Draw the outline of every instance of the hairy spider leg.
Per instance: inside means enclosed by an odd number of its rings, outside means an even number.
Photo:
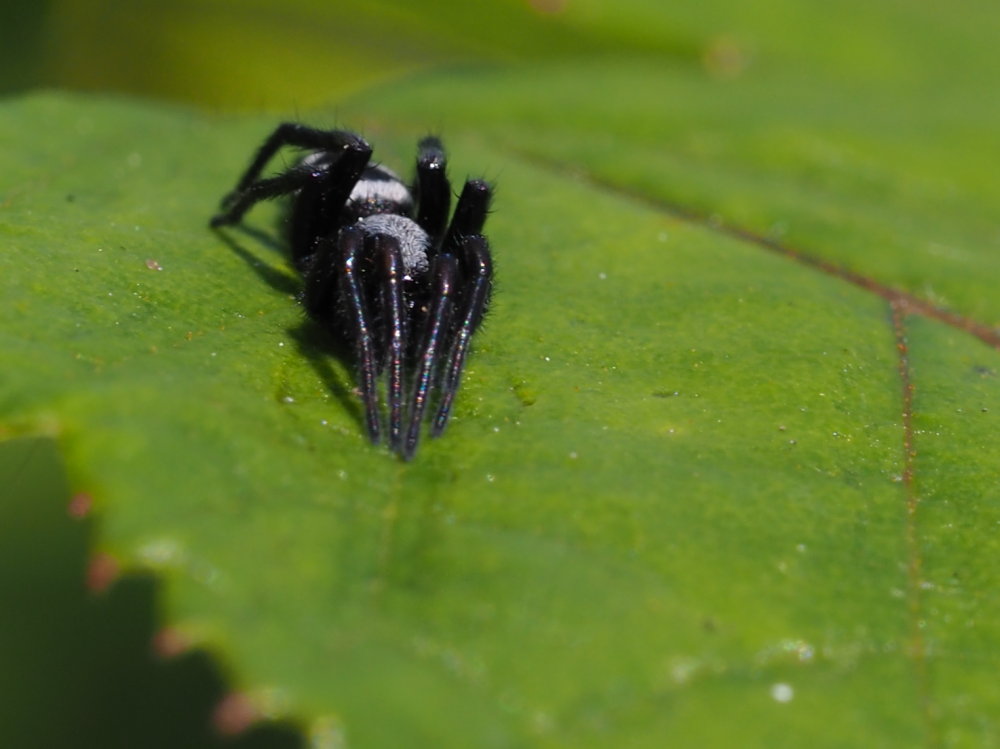
[[[378,408],[377,379],[377,364],[374,351],[372,328],[360,276],[360,262],[365,243],[363,229],[351,224],[340,231],[338,240],[340,253],[340,292],[346,303],[353,328],[362,394],[366,415],[366,423],[369,439],[376,445],[380,438],[380,422]]]
[[[241,190],[232,193],[223,201],[226,210],[212,218],[212,227],[239,222],[248,209],[258,202],[299,191],[292,207],[290,246],[293,263],[301,269],[305,263],[305,259],[315,251],[317,240],[334,234],[340,224],[342,210],[371,156],[371,150],[367,146],[362,149],[350,149],[340,152],[332,164],[316,167],[300,164],[275,177],[253,181]]]
[[[316,250],[302,270],[303,280],[302,303],[310,317],[322,320],[327,320],[336,315],[338,290],[337,283],[337,274],[340,262],[339,239],[334,237],[327,237],[316,243]]]
[[[349,131],[317,129],[297,123],[286,122],[279,125],[260,147],[251,163],[237,183],[235,190],[223,199],[223,207],[236,194],[240,193],[255,181],[269,160],[284,146],[289,146],[307,149],[328,151],[334,153],[344,150],[350,150],[371,155],[372,148],[363,138]]]
[[[335,235],[343,220],[343,209],[369,161],[371,150],[349,150],[342,151],[332,164],[313,170],[314,179],[304,186],[294,200],[289,224],[291,228],[290,243],[291,258],[298,268],[302,266],[307,257],[315,251],[318,240]]]
[[[403,291],[404,268],[398,241],[392,236],[377,234],[369,238],[379,272],[383,274],[385,282],[381,294],[384,320],[388,323],[386,332],[389,347],[388,370],[389,441],[391,450],[399,450],[402,442],[403,416],[403,387],[404,365],[407,341],[407,330]]]
[[[414,388],[408,431],[402,454],[405,460],[411,459],[417,447],[423,416],[429,396],[434,374],[447,343],[445,339],[449,334],[454,303],[453,297],[459,269],[457,259],[451,254],[443,254],[433,259],[431,270],[434,284],[433,295],[434,303],[428,315],[426,333],[423,341]]]
[[[228,224],[238,223],[249,208],[260,201],[288,194],[303,188],[312,181],[316,181],[320,176],[310,170],[301,168],[293,168],[278,176],[256,181],[240,192],[230,193],[232,199],[224,203],[224,210],[212,217],[210,224],[213,228]]]
[[[488,183],[482,180],[467,180],[460,196],[453,216],[443,243],[444,252],[457,253],[463,237],[481,234],[489,209],[492,198],[492,189]]]
[[[431,432],[434,437],[440,436],[447,424],[453,403],[460,384],[462,370],[472,336],[482,321],[492,287],[492,259],[486,239],[480,234],[462,239],[459,257],[463,280],[463,287],[467,290],[461,302],[464,312],[458,321],[453,344],[448,355],[446,367],[441,377],[440,399]]]
[[[413,191],[417,202],[416,221],[432,239],[436,245],[440,243],[446,228],[451,199],[451,189],[446,170],[446,156],[440,140],[432,135],[419,140],[415,182]]]

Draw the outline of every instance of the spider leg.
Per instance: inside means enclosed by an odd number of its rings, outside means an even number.
[[[446,158],[443,147],[439,139],[429,135],[418,142],[418,153],[414,191],[417,201],[416,221],[435,241],[440,240],[446,227],[451,198],[451,188],[446,172]]]
[[[343,151],[339,159],[329,168],[318,170],[302,165],[296,166],[277,176],[253,181],[229,194],[222,201],[222,211],[213,217],[210,223],[212,227],[238,223],[250,207],[263,200],[277,197],[301,190],[310,197],[304,201],[310,207],[315,207],[322,196],[330,205],[341,205],[345,203],[371,155],[371,150],[366,143],[364,149]],[[322,236],[323,232],[316,231],[312,237]],[[307,206],[303,205],[298,210],[305,210]],[[294,240],[292,245],[299,246]]]
[[[315,250],[303,270],[302,302],[309,316],[323,320],[331,318],[337,308],[337,274],[340,258],[337,254],[339,243],[336,238],[324,237],[316,243]]]
[[[455,257],[449,254],[443,254],[434,259],[431,271],[434,281],[432,306],[426,319],[426,331],[421,349],[407,434],[402,453],[405,460],[412,458],[418,443],[423,415],[427,405],[434,373],[446,344],[454,303],[453,297],[458,273],[458,263]]]
[[[384,319],[387,323],[388,346],[389,350],[388,363],[389,444],[391,449],[398,450],[402,443],[403,415],[403,378],[405,354],[407,342],[406,318],[402,288],[404,273],[403,263],[398,242],[394,237],[379,234],[370,239],[379,268],[385,278],[381,298]]]
[[[467,180],[457,204],[443,244],[444,252],[457,252],[463,237],[481,234],[488,213],[492,195],[492,188],[488,183],[482,180]]]
[[[371,147],[362,137],[348,131],[318,129],[295,123],[287,122],[279,125],[259,148],[253,160],[238,182],[236,188],[223,200],[223,207],[235,196],[247,189],[258,177],[263,168],[279,149],[285,146],[328,151],[335,153],[344,150],[351,150],[371,154]]]
[[[445,369],[441,376],[441,395],[431,432],[434,437],[440,436],[447,424],[453,402],[459,387],[462,371],[472,336],[482,321],[492,286],[492,259],[486,239],[481,235],[473,235],[462,239],[460,256],[465,288],[462,303],[463,307]]]
[[[217,214],[211,219],[210,226],[214,228],[224,225],[238,223],[249,208],[253,205],[262,200],[273,198],[293,192],[302,188],[315,178],[310,171],[295,168],[275,177],[257,181],[240,193],[236,194],[223,211]]]
[[[377,445],[380,438],[380,422],[378,410],[377,374],[378,368],[374,350],[372,323],[360,277],[359,260],[365,244],[363,231],[359,227],[351,225],[341,230],[338,239],[340,254],[340,295],[345,300],[355,342],[361,391],[366,413],[366,425],[370,440]]]
[[[336,235],[342,221],[342,211],[367,164],[371,155],[370,148],[366,150],[344,150],[334,163],[322,170],[312,172],[314,179],[298,193],[292,205],[290,247],[292,260],[299,265],[315,250],[314,246],[318,238]]]

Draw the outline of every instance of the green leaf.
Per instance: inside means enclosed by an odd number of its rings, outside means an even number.
[[[5,492],[0,507],[0,599],[4,604],[0,623],[0,692],[4,698],[0,714],[0,731],[5,745],[23,747],[101,747],[140,746],[150,749],[171,749],[181,746],[203,749],[293,749],[302,745],[291,726],[259,725],[237,737],[219,735],[213,728],[224,724],[225,682],[213,660],[204,652],[175,653],[171,658],[156,657],[168,651],[170,630],[159,629],[156,612],[157,580],[149,574],[125,575],[106,587],[116,573],[106,557],[97,556],[86,562],[87,538],[94,528],[89,513],[90,498],[83,493],[70,497],[63,468],[54,444],[49,439],[17,439],[0,442],[0,474]],[[228,704],[236,705],[238,698],[230,696]]]
[[[93,494],[101,520],[100,547],[126,563],[160,575],[170,626],[220,655],[264,711],[301,717],[317,740],[360,746],[716,746],[989,745],[998,741],[997,460],[997,324],[996,140],[1000,106],[983,92],[997,65],[980,57],[996,13],[962,16],[856,5],[857,14],[784,16],[800,34],[777,33],[762,20],[733,18],[743,35],[723,36],[711,11],[685,25],[704,52],[670,66],[658,55],[442,71],[371,89],[339,107],[338,121],[364,130],[382,161],[405,170],[418,136],[437,128],[449,144],[453,177],[484,174],[500,185],[488,225],[500,279],[490,317],[478,335],[452,426],[407,465],[364,443],[350,365],[335,359],[295,302],[296,277],[273,243],[277,208],[254,209],[249,232],[211,233],[204,222],[274,122],[272,118],[223,119],[118,100],[36,95],[3,105],[3,297],[10,312],[0,328],[0,409],[7,433],[53,434],[66,456],[73,487]],[[654,11],[623,15],[616,32],[636,45],[667,25]],[[949,58],[947,78],[930,62]]]

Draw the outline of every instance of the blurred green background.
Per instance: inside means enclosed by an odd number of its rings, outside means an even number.
[[[570,13],[568,4],[559,0],[514,1],[477,4],[440,0],[428,2],[368,2],[361,4],[312,0],[171,0],[49,0],[45,2],[11,1],[3,9],[0,85],[5,91],[50,87],[123,92],[193,102],[209,108],[258,110],[310,108],[389,77],[410,74],[432,65],[504,61],[554,55],[620,52],[626,50],[686,55],[697,51],[657,32],[646,39],[627,25],[619,31],[593,25],[604,13]]]
[[[800,69],[807,74],[903,84],[939,90],[956,69],[964,69],[963,78],[996,70],[976,57],[1000,30],[992,4],[983,0],[963,0],[954,4],[846,1],[824,4],[791,0],[745,3],[723,0],[689,3],[642,0],[497,0],[474,4],[453,0],[348,2],[247,0],[7,0],[0,9],[0,93],[45,87],[122,92],[192,102],[210,109],[277,110],[292,111],[326,104],[388,78],[410,75],[432,66],[526,62],[563,57],[627,56],[662,59],[667,65],[695,65],[721,77],[739,74],[751,62]],[[927,50],[949,49],[946,62]]]

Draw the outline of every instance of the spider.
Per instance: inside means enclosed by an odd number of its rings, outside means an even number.
[[[349,131],[317,129],[293,122],[279,125],[262,144],[250,164],[211,221],[212,228],[237,223],[259,200],[292,195],[288,225],[291,259],[303,278],[302,302],[308,314],[354,350],[368,438],[377,445],[383,432],[378,379],[387,371],[388,445],[408,461],[417,447],[424,418],[433,399],[431,433],[438,437],[447,425],[471,339],[482,321],[491,294],[493,273],[490,249],[482,232],[493,190],[485,180],[467,179],[449,223],[451,195],[443,146],[436,136],[419,140],[414,184],[409,188],[392,170],[371,162],[372,147],[360,136]],[[259,177],[269,160],[285,145],[310,150],[299,162],[276,176]]]

